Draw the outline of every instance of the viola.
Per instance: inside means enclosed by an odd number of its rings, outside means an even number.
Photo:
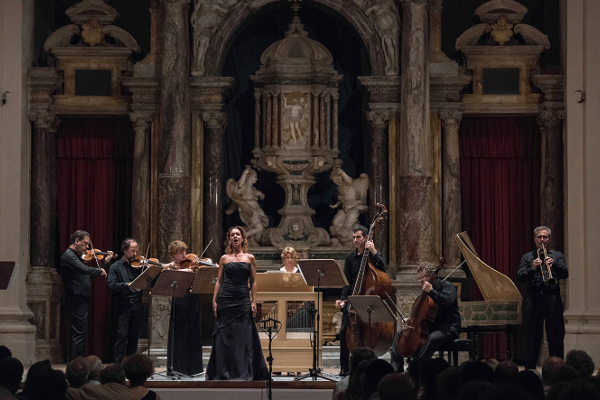
[[[407,324],[405,326],[402,336],[399,341],[396,349],[398,354],[403,357],[411,357],[419,352],[426,343],[429,335],[429,327],[433,321],[437,313],[437,305],[429,295],[423,290],[413,304],[411,314]],[[436,274],[446,266],[446,259],[441,256],[440,263],[433,273]]]
[[[186,255],[186,257],[180,264],[180,269],[193,269],[193,270],[204,267],[218,267],[218,265],[214,263],[212,259],[208,258],[200,258],[195,254],[191,253]]]
[[[145,268],[149,265],[153,265],[162,266],[163,264],[159,262],[159,260],[155,258],[146,258],[143,256],[139,255],[129,264],[134,268]]]
[[[396,322],[378,323],[370,323],[360,320],[357,313],[352,309],[349,308],[349,318],[346,333],[346,345],[351,354],[357,347],[367,347],[372,348],[376,355],[381,356],[388,351],[392,343],[396,330]],[[378,269],[371,263],[369,263],[368,250],[365,249],[358,274],[353,287],[352,295],[378,295],[383,299],[395,298],[395,289],[392,285],[390,277],[384,272]],[[368,237],[371,237],[376,224],[380,221],[387,215],[387,211],[382,203],[377,203],[380,210],[370,226]]]
[[[104,256],[110,255],[110,253],[108,252],[104,252],[97,249],[89,249],[91,250],[86,250],[86,252],[80,257],[85,261],[89,261],[94,259],[101,260],[105,257]],[[114,253],[114,257],[118,256]]]

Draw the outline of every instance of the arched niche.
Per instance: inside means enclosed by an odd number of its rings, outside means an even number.
[[[205,63],[205,76],[219,76],[230,45],[234,39],[249,21],[265,13],[280,8],[289,8],[289,2],[281,0],[251,0],[238,3],[228,8],[224,7],[220,11],[227,11],[225,18],[220,22],[211,36],[209,45],[207,49]],[[361,0],[348,1],[332,0],[314,0],[309,3],[302,3],[302,8],[320,8],[323,12],[337,15],[353,27],[358,34],[368,54],[371,72],[373,76],[385,76],[385,65],[384,52],[373,20],[366,15],[364,11],[368,9]],[[399,56],[399,49],[397,49],[396,56]],[[398,32],[400,32],[400,24],[398,23]],[[358,3],[364,4],[362,8]]]

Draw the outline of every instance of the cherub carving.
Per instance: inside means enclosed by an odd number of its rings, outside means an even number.
[[[257,172],[248,165],[237,182],[232,178],[227,181],[226,188],[227,194],[233,201],[230,206],[226,211],[226,215],[230,215],[238,209],[242,222],[246,225],[248,241],[251,246],[259,246],[262,234],[268,225],[268,219],[259,205],[258,200],[264,199],[264,194],[253,186],[257,181]]]
[[[352,229],[357,224],[359,215],[368,210],[367,204],[367,194],[369,183],[369,178],[365,173],[361,173],[359,177],[354,180],[350,177],[338,166],[333,169],[331,173],[331,178],[338,187],[338,200],[336,204],[329,206],[333,208],[341,207],[333,218],[332,225],[329,229],[332,236],[332,244],[346,246],[352,244]]]

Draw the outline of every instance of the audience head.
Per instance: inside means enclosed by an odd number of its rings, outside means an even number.
[[[495,373],[496,382],[501,383],[514,382],[517,375],[519,373],[517,365],[511,361],[506,360],[501,362],[496,366]]]
[[[365,372],[364,384],[365,393],[368,397],[377,391],[378,384],[383,377],[390,373],[394,372],[394,370],[390,363],[384,360],[380,359],[376,359],[371,361],[368,367]]]
[[[24,369],[22,363],[18,359],[11,357],[7,357],[0,359],[0,385],[9,391],[10,393],[15,394],[18,389],[22,379]]]
[[[461,388],[459,393],[458,400],[473,400],[478,398],[478,396],[489,391],[492,387],[492,385],[489,381],[485,380],[474,379],[462,384],[461,383]],[[486,364],[480,363],[484,365]]]
[[[39,381],[31,390],[27,390],[27,400],[64,400],[68,386],[65,374],[61,371],[50,368],[40,377]]]
[[[381,379],[376,390],[378,391],[380,400],[415,400],[417,397],[417,390],[412,385],[409,378],[404,374],[394,372],[386,375]]]
[[[566,365],[574,368],[579,371],[582,377],[591,377],[594,371],[595,365],[592,359],[585,351],[581,350],[570,350],[567,354],[565,359]]]
[[[12,357],[12,352],[6,346],[2,345],[0,347],[0,359],[6,358],[8,357]]]
[[[467,361],[461,365],[461,376],[460,378],[461,386],[463,386],[468,382],[472,380],[479,380],[494,383],[495,378],[495,374],[492,368],[486,364],[482,362],[478,361]]]
[[[375,360],[369,359],[363,361],[356,367],[354,371],[351,371],[350,377],[346,391],[346,398],[350,400],[362,399],[364,396],[364,389],[363,384],[365,372],[369,367],[369,365]]]
[[[28,370],[25,382],[25,391],[28,393],[33,389],[38,386],[41,381],[52,369],[51,365],[49,360],[42,360],[44,361],[39,361],[33,364]]]
[[[419,367],[422,360],[422,359],[418,358],[414,358],[416,359],[411,360],[408,365],[407,368],[407,374],[412,382],[413,386],[417,387],[417,388],[421,386],[419,379]]]
[[[102,369],[102,361],[98,356],[94,355],[90,355],[85,358],[86,363],[88,364],[89,370],[88,381],[94,380],[100,382],[100,372]]]
[[[557,371],[557,372],[554,379],[555,383],[566,382],[571,382],[581,377],[580,373],[574,368],[570,366],[566,366]]]
[[[570,382],[561,382],[554,385],[550,389],[546,398],[548,400],[570,400],[574,399],[581,400],[600,400],[600,391],[597,386],[589,380],[579,378]]]
[[[101,384],[116,383],[120,384],[125,385],[125,373],[121,364],[115,363],[107,365],[101,370],[100,374]]]
[[[88,380],[89,370],[90,372],[89,366],[84,357],[78,357],[67,364],[66,371],[66,377],[71,387],[76,388],[82,387]]]
[[[507,399],[514,400],[535,400],[534,396],[525,389],[519,385],[515,383],[511,382],[502,383],[493,385],[488,389],[479,394],[474,400],[503,400]]]
[[[367,347],[357,348],[351,355],[350,360],[350,374],[354,371],[362,361],[369,360],[373,360],[377,359],[377,357],[372,349]]]
[[[442,358],[430,358],[426,359],[423,359],[419,366],[419,377],[420,385],[424,390],[423,396],[427,398],[437,398],[437,378],[439,374],[449,367],[449,363]]]
[[[514,382],[526,390],[536,400],[544,400],[545,397],[544,386],[538,374],[532,370],[526,370],[518,373],[518,374]]]
[[[543,384],[547,386],[553,385],[555,382],[555,376],[562,368],[566,367],[566,362],[562,359],[558,357],[553,356],[545,360],[542,365],[542,372]]]
[[[460,391],[460,367],[449,367],[440,373],[437,378],[437,391],[439,400],[454,400],[458,398]]]
[[[130,387],[143,386],[147,379],[154,374],[154,368],[152,360],[143,354],[136,353],[126,357],[122,362],[122,366],[126,377],[130,382]]]

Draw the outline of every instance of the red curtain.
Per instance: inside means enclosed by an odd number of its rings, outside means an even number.
[[[462,120],[459,133],[461,173],[462,219],[462,229],[467,231],[481,259],[489,265],[510,278],[516,283],[516,274],[520,259],[524,253],[533,249],[533,229],[540,223],[541,133],[534,117],[467,117]],[[506,347],[505,335],[497,334],[484,335],[482,358],[505,359]],[[484,300],[475,283],[471,291],[472,300]],[[517,353],[520,346],[518,334],[516,344]]]
[[[92,118],[80,119],[62,119],[58,133],[57,154],[57,185],[59,244],[62,251],[68,247],[70,234],[79,229],[89,231],[94,247],[103,251],[110,250],[120,253],[120,242],[130,234],[131,220],[131,179],[134,133],[129,119]],[[111,294],[104,279],[99,278],[93,282],[92,297],[88,319],[88,354],[94,354],[106,361],[112,360],[113,329],[111,303]],[[63,327],[63,344],[66,349],[70,334],[67,328]],[[68,327],[68,322],[63,318],[63,323]]]

